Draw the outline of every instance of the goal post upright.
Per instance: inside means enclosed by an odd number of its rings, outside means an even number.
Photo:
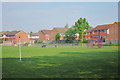
[[[19,38],[19,48],[20,60],[21,62],[21,51],[20,40],[20,35]]]

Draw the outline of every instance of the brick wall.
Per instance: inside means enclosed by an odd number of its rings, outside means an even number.
[[[106,38],[107,39],[118,39],[118,24],[114,23],[109,29],[109,33]]]
[[[20,32],[15,35],[15,39],[18,44],[19,42],[19,35],[20,37],[21,43],[27,43],[31,40],[28,38],[28,34],[25,32],[21,30]]]
[[[118,32],[120,32],[120,31],[120,27],[118,27],[118,23],[114,22],[116,23],[114,23],[107,29],[109,29],[109,33],[108,35],[106,31],[106,34],[104,30],[100,30],[100,32],[94,31],[94,35],[93,32],[90,32],[90,34],[85,35],[85,38],[92,37],[90,36],[96,35],[100,35],[101,38],[101,35],[104,39],[105,38],[106,43],[110,44],[108,43],[112,42],[112,44],[118,44],[118,41],[120,44],[120,33],[119,34],[118,36]]]
[[[45,35],[41,32],[39,32],[39,40],[42,41],[46,40]]]

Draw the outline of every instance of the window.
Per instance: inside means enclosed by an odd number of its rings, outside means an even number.
[[[48,37],[48,34],[47,35]]]
[[[106,33],[106,30],[103,31]]]
[[[87,36],[87,33],[86,34]]]
[[[96,34],[94,32],[93,30],[93,34]]]
[[[90,39],[90,37],[87,38]]]
[[[109,29],[107,29],[107,34],[109,34]]]
[[[98,29],[97,32],[98,33],[99,33]]]
[[[87,33],[90,35],[90,32]]]

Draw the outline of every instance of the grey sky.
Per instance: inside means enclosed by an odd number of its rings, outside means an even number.
[[[23,30],[27,32],[33,31],[34,32],[38,32],[38,30],[43,29],[51,29],[54,27],[64,27],[67,23],[69,26],[74,25],[75,21],[77,21],[80,17],[85,18],[86,18],[89,23],[92,27],[94,27],[101,24],[110,24],[116,22],[114,21],[118,21],[118,3],[116,2],[3,2],[2,5],[2,22],[3,30]]]

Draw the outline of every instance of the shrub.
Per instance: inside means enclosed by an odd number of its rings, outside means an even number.
[[[40,41],[36,41],[38,42],[35,42],[35,44],[42,44],[44,42]]]
[[[83,43],[83,41],[81,40],[79,41],[77,42],[79,43]]]
[[[120,46],[120,44],[104,44],[104,46]]]
[[[83,43],[88,43],[88,40],[84,39],[86,40],[83,40]]]

